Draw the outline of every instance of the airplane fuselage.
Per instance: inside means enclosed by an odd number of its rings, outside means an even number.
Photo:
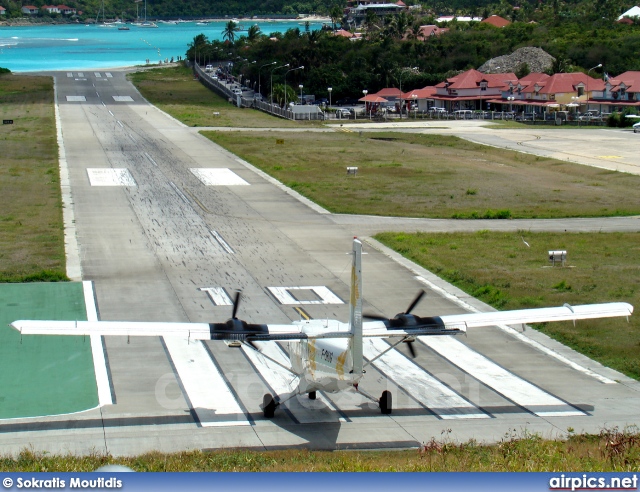
[[[353,374],[353,361],[351,347],[351,338],[317,338],[308,340],[304,339],[299,341],[289,343],[289,351],[292,370],[299,378],[299,393],[307,393],[313,391],[338,392],[352,386],[361,379],[362,374]],[[348,332],[349,328],[348,324],[333,320],[311,320],[302,322],[304,332],[316,334],[320,331],[333,332]]]

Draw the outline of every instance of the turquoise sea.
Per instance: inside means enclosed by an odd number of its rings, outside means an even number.
[[[172,24],[158,23],[158,28],[143,28],[128,24],[129,31],[83,24],[12,27],[0,27],[0,67],[7,68],[14,72],[53,70],[70,70],[100,68],[110,68],[143,64],[148,60],[154,64],[172,57],[185,56],[188,45],[197,34],[205,34],[210,41],[222,39],[222,32],[227,21],[212,21],[204,26],[191,22]],[[252,19],[240,22],[240,26],[245,29],[255,24],[259,26],[262,33],[284,32],[292,28],[304,29],[304,21],[295,20],[285,21],[268,21]],[[310,29],[315,30],[322,28],[322,22],[310,22]],[[245,34],[241,30],[237,35]]]

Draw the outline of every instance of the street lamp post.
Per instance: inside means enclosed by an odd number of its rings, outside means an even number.
[[[594,67],[590,68],[587,73],[586,90],[586,112],[590,111],[589,110],[589,93],[588,88],[589,78],[589,74],[591,70],[602,67],[602,63],[600,63]]]
[[[512,104],[515,98],[514,96],[511,96],[507,97],[508,102],[509,100],[510,106],[510,113],[514,112],[513,111],[512,108]]]
[[[329,107],[331,107],[331,101],[332,87],[328,87],[329,101]]]
[[[259,83],[258,93],[262,94],[261,93],[261,80],[260,73],[261,69],[267,66],[275,65],[277,63],[275,60],[274,62],[268,63],[263,65],[259,67],[259,79],[258,83]]]
[[[415,93],[411,95],[411,96],[415,105],[414,112],[414,119],[418,120],[417,119],[417,97],[419,97]]]
[[[303,95],[302,93],[303,85],[301,84],[299,84],[300,94],[300,102],[302,105],[302,99]]]
[[[368,90],[365,89],[361,92],[363,93],[363,96],[365,99],[368,93]],[[367,101],[365,101],[365,118],[366,116],[366,111],[368,106],[370,107]]]
[[[418,67],[413,67],[409,68],[405,68],[400,71],[400,75],[399,79],[400,85],[400,119],[402,119],[403,102],[402,91],[402,76],[404,72],[409,70],[412,71],[417,70]]]
[[[284,81],[284,89],[285,97],[285,112],[287,109],[287,88],[286,77],[289,72],[299,70],[304,68],[303,64],[302,66],[296,68],[290,69],[289,70],[285,72]]]
[[[290,67],[289,63],[287,63],[287,64],[273,68],[271,71],[270,84],[270,96],[271,110],[273,110],[272,105],[273,107],[273,72],[278,69],[281,68]]]

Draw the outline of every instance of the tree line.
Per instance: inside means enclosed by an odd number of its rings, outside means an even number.
[[[369,26],[363,40],[353,41],[330,32],[296,28],[267,37],[255,29],[246,33],[234,32],[232,24],[224,39],[210,41],[203,35],[197,36],[187,49],[187,57],[191,60],[216,63],[225,60],[234,61],[233,72],[257,87],[259,78],[263,93],[267,96],[272,75],[275,84],[282,84],[286,70],[301,66],[306,68],[288,74],[287,82],[297,86],[302,84],[306,93],[328,98],[328,87],[332,88],[333,101],[342,98],[360,99],[363,90],[373,93],[385,87],[402,87],[403,91],[436,84],[461,71],[478,67],[491,58],[511,53],[520,47],[539,46],[557,59],[551,72],[585,71],[600,64],[603,68],[591,71],[590,75],[600,77],[606,73],[613,76],[628,70],[640,70],[640,27],[638,23],[620,24],[599,18],[594,19],[589,11],[585,16],[559,22],[551,13],[549,20],[533,23],[517,21],[501,29],[484,23],[449,22],[449,32],[421,41],[418,36],[418,26],[435,22],[432,17],[416,17],[405,14],[377,22],[377,26]],[[274,67],[289,63],[289,67],[270,72]]]

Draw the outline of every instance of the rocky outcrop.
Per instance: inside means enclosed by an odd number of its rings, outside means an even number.
[[[521,70],[525,63],[530,72],[544,72],[552,68],[555,58],[539,48],[533,47],[523,47],[511,53],[513,54],[500,56],[489,60],[477,69],[484,73],[513,73]]]

